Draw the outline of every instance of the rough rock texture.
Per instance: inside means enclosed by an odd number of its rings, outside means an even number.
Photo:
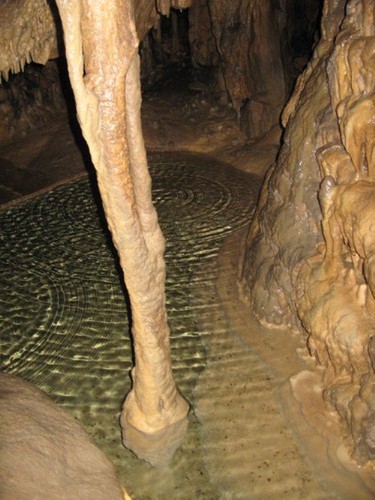
[[[310,352],[324,369],[324,396],[327,403],[338,412],[344,425],[346,438],[357,461],[368,462],[375,459],[375,415],[374,366],[375,302],[374,298],[375,204],[375,154],[375,80],[375,4],[370,0],[325,1],[321,40],[308,67],[298,80],[295,91],[284,112],[285,135],[276,165],[270,170],[263,188],[257,213],[249,233],[242,273],[243,290],[259,320],[269,326],[295,326],[305,333]]]
[[[297,75],[299,74],[308,60],[314,39],[321,2],[315,0],[268,2],[253,0],[230,1],[226,0],[193,0],[187,14],[172,9],[169,21],[162,16],[142,43],[142,76],[150,82],[155,81],[158,66],[172,62],[181,62],[189,53],[192,66],[211,68],[214,77],[211,88],[225,102],[230,101],[237,113],[242,130],[251,138],[263,135],[279,122],[280,113]],[[188,47],[183,40],[188,35]]]
[[[170,459],[185,433],[189,406],[177,390],[173,376],[170,356],[169,333],[165,303],[165,269],[164,254],[165,244],[151,196],[151,185],[141,127],[140,114],[141,101],[138,46],[132,2],[128,0],[96,1],[57,0],[63,26],[69,73],[76,101],[78,118],[96,170],[99,188],[107,221],[120,259],[131,304],[135,362],[132,372],[133,386],[125,401],[121,421],[124,443],[138,455],[156,465],[163,464]]]
[[[191,6],[191,0],[138,0],[133,2],[136,28],[139,40],[143,40],[145,36],[151,27],[156,26],[159,22],[160,15],[167,16],[171,15],[171,9],[185,9]]]
[[[24,135],[29,131],[47,121],[59,111],[65,110],[66,106],[61,86],[60,74],[57,61],[48,61],[45,66],[38,65],[31,63],[26,65],[24,71],[14,75],[10,75],[8,81],[3,81],[0,85],[0,142],[6,142],[12,139],[16,139]]]
[[[7,80],[9,72],[15,73],[23,70],[25,64],[32,60],[37,63],[45,64],[49,58],[58,57],[57,26],[55,22],[56,10],[51,10],[51,6],[55,5],[45,0],[15,0],[10,1],[1,2],[0,7],[0,76]]]
[[[194,0],[189,10],[189,39],[192,63],[195,65],[208,66],[215,66],[219,64],[219,54],[217,48],[216,41],[212,29],[212,24],[208,0]]]
[[[61,80],[66,74],[63,62],[57,63],[49,60],[64,54],[61,26],[55,2],[44,0],[31,1],[27,0],[10,0],[0,3],[0,141],[4,142],[21,136],[50,118],[66,106],[61,88]],[[135,11],[137,31],[139,38],[143,39],[148,31],[160,18],[155,2],[151,0],[140,0],[135,3]],[[31,62],[39,63],[45,67],[34,64],[27,64]]]
[[[289,28],[292,32],[293,27],[286,24],[286,9],[275,7],[269,2],[262,2],[255,0],[235,1],[219,0],[193,0],[187,14],[172,9],[167,20],[162,16],[156,23],[142,44],[142,77],[147,77],[151,82],[158,65],[179,62],[189,54],[193,67],[208,67],[214,70],[215,80],[211,87],[226,101],[230,101],[236,110],[244,131],[251,137],[262,135],[278,122],[281,110],[287,98],[287,90],[289,78],[285,75],[286,60],[289,53],[288,70],[293,67],[289,44],[290,40],[282,33]]]
[[[74,419],[58,407],[43,393],[27,382],[5,373],[0,374],[0,499],[6,500],[38,498],[39,499],[68,499],[77,498],[90,500],[95,499],[121,499],[126,498],[117,480],[114,467]]]
[[[188,39],[188,11],[184,10],[178,11],[173,8],[168,16],[162,16],[157,19],[152,28],[144,38],[140,46],[141,64],[141,72],[143,82],[147,81],[148,84],[152,84],[160,78],[159,70],[171,64],[176,63],[180,64],[188,58],[190,50]]]
[[[251,138],[263,135],[278,122],[281,110],[287,98],[287,87],[283,64],[283,55],[281,51],[281,43],[282,35],[285,24],[285,15],[284,2],[265,2],[261,0],[223,0],[219,2],[209,0],[209,7],[213,30],[221,60],[221,69],[225,86],[231,101],[242,121],[243,127]]]
[[[7,80],[9,72],[16,73],[23,70],[26,63],[33,61],[44,65],[50,58],[55,58],[63,53],[61,33],[61,26],[55,2],[44,0],[7,0],[0,2],[0,76]],[[136,26],[139,39],[142,40],[148,31],[159,18],[159,14],[169,15],[171,7],[181,9],[190,7],[190,0],[141,0],[137,0],[134,4]]]
[[[179,62],[189,56],[194,67],[202,66],[214,68],[215,80],[211,88],[220,94],[223,101],[230,101],[237,113],[242,130],[251,138],[264,135],[279,121],[280,113],[296,77],[306,63],[314,36],[321,0],[265,2],[258,0],[214,0],[141,0],[134,3],[136,27],[139,39],[144,41],[141,47],[142,65],[142,76],[152,84],[158,77],[158,68],[170,63]],[[6,79],[9,71],[18,72],[30,61],[45,63],[48,59],[64,53],[60,23],[54,2],[21,0],[0,3],[0,71]]]

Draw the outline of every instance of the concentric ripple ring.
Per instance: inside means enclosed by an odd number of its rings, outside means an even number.
[[[61,405],[74,414],[112,456],[119,442],[117,417],[121,403],[130,386],[129,371],[132,365],[132,349],[129,330],[128,307],[116,257],[95,190],[87,178],[52,189],[36,198],[0,212],[0,287],[0,369],[19,375],[47,391]],[[171,334],[172,357],[177,383],[186,397],[191,400],[197,378],[205,365],[205,352],[197,324],[200,309],[194,304],[195,271],[215,256],[227,236],[249,223],[253,213],[259,186],[259,179],[204,156],[181,153],[149,153],[150,172],[153,180],[153,197],[166,241],[167,281],[167,304]]]

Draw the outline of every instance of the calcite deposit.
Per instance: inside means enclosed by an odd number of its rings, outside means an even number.
[[[320,2],[315,0],[267,2],[256,0],[194,0],[188,11],[188,21],[185,27],[179,25],[178,14],[172,10],[170,23],[172,36],[168,40],[162,32],[163,20],[159,19],[143,42],[142,51],[143,75],[150,74],[162,63],[176,61],[181,50],[181,39],[184,29],[188,31],[191,64],[195,67],[210,68],[214,77],[210,87],[220,98],[223,103],[229,101],[235,110],[242,129],[250,139],[262,136],[278,123],[281,111],[289,94],[295,78],[308,59],[316,31]]]
[[[144,41],[141,49],[142,63],[142,77],[155,81],[155,68],[160,69],[160,65],[181,61],[181,56],[186,56],[196,68],[209,68],[214,76],[211,87],[223,102],[229,101],[235,110],[242,130],[251,138],[262,136],[279,122],[280,113],[296,76],[307,62],[311,45],[316,36],[316,22],[321,1],[314,0],[263,2],[259,0],[234,1],[222,0],[140,0],[133,2],[136,28],[139,40]],[[9,73],[17,73],[24,68],[25,63],[32,61],[43,64],[49,59],[64,55],[61,26],[55,3],[45,1],[14,0],[0,3],[0,65],[2,77],[8,78]]]
[[[54,4],[45,0],[15,0],[0,3],[0,77],[7,79],[10,71],[15,73],[24,69],[25,64],[33,61],[44,65],[50,58],[57,57],[58,53],[58,24],[55,23],[56,7],[53,9]]]
[[[212,22],[212,30],[216,40],[218,50],[221,56],[221,67],[224,83],[232,103],[243,123],[243,127],[251,138],[261,136],[278,122],[281,109],[287,97],[287,84],[284,70],[282,52],[282,35],[285,25],[285,11],[282,7],[278,8],[271,2],[265,2],[261,0],[244,1],[238,0],[227,0],[218,2],[210,1],[209,5]]]
[[[49,60],[64,54],[61,26],[57,9],[55,2],[46,0],[9,0],[0,3],[0,78],[8,79],[9,73],[16,73],[23,70],[26,64],[32,61],[37,63],[44,64]],[[134,13],[138,36],[141,41],[150,28],[158,21],[160,14],[169,15],[171,8],[182,9],[190,6],[190,0],[159,0],[155,2],[151,0],[137,0],[134,4]]]
[[[165,270],[164,253],[165,245],[151,197],[151,185],[141,127],[140,114],[141,101],[138,44],[132,1],[127,0],[99,1],[57,0],[64,30],[65,48],[71,82],[76,101],[78,118],[96,170],[99,188],[107,221],[120,259],[131,304],[135,362],[132,372],[133,386],[125,401],[121,420],[124,444],[138,455],[156,465],[162,465],[170,459],[183,438],[186,430],[189,405],[178,391],[174,381],[170,357],[169,332],[165,302]]]
[[[56,60],[50,60],[44,66],[35,64],[26,64],[24,71],[10,76],[9,81],[0,83],[0,142],[5,143],[23,136],[31,130],[39,126],[53,117],[59,112],[64,113],[66,105],[63,95],[60,77],[59,65]]]
[[[268,175],[262,191],[259,207],[248,236],[246,254],[242,269],[242,289],[258,319],[269,326],[282,326],[300,330],[306,338],[309,351],[324,370],[323,393],[325,402],[340,415],[345,441],[355,459],[370,466],[375,458],[375,388],[374,359],[375,310],[374,289],[375,211],[374,156],[375,136],[375,4],[371,0],[327,1],[324,6],[320,41],[308,66],[298,81],[293,95],[283,113],[285,133],[278,160]]]
[[[153,464],[164,464],[173,454],[186,429],[188,405],[174,383],[169,350],[169,335],[164,296],[165,267],[163,258],[164,242],[151,201],[150,184],[139,116],[140,101],[138,44],[152,27],[154,33],[145,40],[142,51],[146,73],[160,63],[175,62],[189,53],[192,67],[212,69],[216,80],[205,87],[232,105],[242,129],[250,139],[262,136],[278,123],[280,113],[291,90],[295,74],[306,64],[312,42],[318,38],[315,22],[321,3],[313,0],[265,2],[260,0],[143,0],[81,1],[57,0],[65,35],[65,48],[79,118],[96,170],[106,216],[118,251],[132,305],[136,364],[133,374],[134,385],[125,402],[121,420],[124,443]],[[248,237],[241,277],[242,290],[258,320],[270,327],[286,327],[303,333],[310,353],[322,369],[324,401],[340,416],[346,443],[354,458],[370,465],[375,458],[375,411],[374,378],[375,352],[375,238],[374,234],[375,178],[375,59],[374,4],[372,0],[325,0],[320,35],[313,57],[300,77],[281,117],[285,130],[277,161],[268,174]],[[41,64],[64,53],[61,25],[55,4],[46,0],[17,0],[0,2],[0,69],[3,80],[32,60]],[[0,107],[10,115],[18,107],[11,85],[0,89]],[[36,90],[35,101],[45,109],[46,102]],[[194,120],[195,105],[182,119]],[[296,377],[291,386],[314,377]],[[13,124],[0,129],[10,136]],[[178,10],[190,7],[182,18]],[[22,104],[25,113],[36,113]],[[220,133],[225,126],[213,124]],[[170,31],[162,34],[162,25]]]
[[[216,40],[212,28],[212,19],[209,6],[207,0],[193,0],[192,4],[189,10],[189,37],[191,58],[194,65],[209,66],[218,66],[220,60]]]

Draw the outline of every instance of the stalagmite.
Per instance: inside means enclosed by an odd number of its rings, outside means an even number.
[[[325,0],[324,5],[321,39],[308,66],[298,80],[293,95],[283,112],[283,123],[286,129],[277,162],[266,178],[257,212],[248,237],[246,254],[242,270],[242,290],[259,320],[269,326],[284,326],[300,330],[305,336],[308,349],[322,368],[323,397],[329,408],[337,411],[343,426],[343,438],[351,456],[373,473],[375,462],[375,380],[373,341],[375,334],[375,235],[374,231],[375,211],[375,83],[374,79],[375,33],[375,5],[373,0],[342,0],[335,2]]]
[[[131,303],[135,361],[132,373],[133,386],[125,401],[121,418],[124,445],[154,465],[162,465],[168,462],[183,438],[187,425],[188,404],[178,391],[173,377],[170,354],[169,333],[165,303],[165,266],[163,254],[165,245],[151,197],[151,185],[140,123],[140,94],[138,43],[131,0],[57,0],[64,31],[65,46],[70,78],[76,101],[78,118],[94,164],[107,221],[118,253]]]

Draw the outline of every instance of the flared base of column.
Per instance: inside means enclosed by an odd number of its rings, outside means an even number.
[[[137,457],[148,462],[155,467],[162,467],[167,465],[172,459],[177,448],[181,445],[186,433],[188,425],[188,418],[187,416],[163,429],[152,433],[148,433],[141,431],[128,422],[125,414],[121,415],[122,441],[124,446],[134,452]]]

